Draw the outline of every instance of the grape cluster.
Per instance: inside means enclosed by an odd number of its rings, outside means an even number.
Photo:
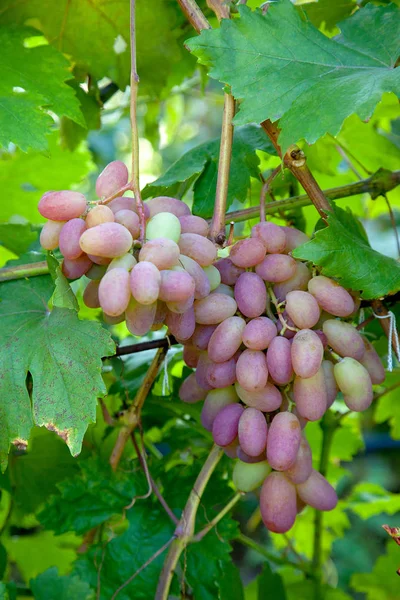
[[[62,271],[70,280],[86,275],[90,280],[85,289],[83,299],[89,308],[102,308],[105,320],[112,324],[124,321],[133,335],[145,335],[150,329],[155,330],[166,324],[171,328],[195,328],[193,302],[209,296],[212,281],[220,274],[212,264],[217,256],[217,248],[207,237],[209,226],[204,219],[192,215],[189,207],[178,199],[162,196],[154,198],[143,205],[146,223],[145,243],[139,243],[140,221],[138,207],[133,197],[122,196],[106,201],[128,183],[128,172],[123,162],[115,161],[107,166],[97,179],[96,191],[101,201],[89,204],[83,194],[70,191],[48,192],[41,199],[38,206],[40,214],[48,219],[41,232],[40,241],[45,249],[52,250],[58,247],[63,256]]]
[[[185,344],[184,359],[188,366],[197,369],[182,383],[179,397],[186,402],[204,401],[201,416],[203,426],[212,432],[215,443],[222,447],[227,455],[236,459],[232,479],[239,490],[250,491],[262,485],[260,497],[261,515],[266,526],[271,532],[284,533],[293,526],[297,513],[308,505],[320,510],[331,510],[337,505],[336,491],[323,476],[313,469],[311,449],[302,431],[308,422],[321,419],[340,391],[348,408],[354,411],[363,411],[369,407],[373,398],[372,384],[382,383],[385,375],[380,359],[373,347],[351,323],[359,307],[359,300],[333,280],[313,273],[307,264],[296,260],[290,254],[293,249],[309,239],[302,232],[263,221],[253,227],[250,238],[241,240],[231,247],[229,256],[216,261],[214,265],[219,271],[221,283],[205,298],[194,303],[195,329],[184,331],[175,323],[172,333]]]
[[[311,449],[302,431],[308,422],[321,419],[340,391],[348,408],[355,411],[367,410],[373,399],[372,384],[382,383],[385,373],[374,347],[352,325],[360,301],[333,280],[312,272],[309,265],[293,258],[291,251],[309,238],[294,228],[282,227],[270,222],[261,222],[253,227],[250,238],[239,240],[218,260],[216,246],[207,238],[209,227],[205,220],[192,214],[186,203],[162,195],[144,203],[145,239],[140,239],[141,219],[135,198],[123,195],[128,181],[128,171],[123,163],[114,160],[98,177],[95,188],[100,201],[88,202],[83,194],[69,191],[49,192],[40,199],[39,212],[48,219],[41,232],[41,245],[50,251],[58,247],[64,258],[61,271],[71,280],[85,275],[89,280],[83,298],[89,308],[102,308],[105,320],[110,323],[125,322],[131,334],[142,335],[165,325],[182,345],[184,362],[195,371],[180,385],[180,399],[190,403],[204,401],[201,416],[202,424],[231,458],[236,458],[232,479],[239,490],[252,491],[261,485],[260,505],[263,521],[271,532],[286,532],[291,528],[299,511],[306,505],[322,510],[333,510],[337,501],[336,492],[324,477],[312,468]]]

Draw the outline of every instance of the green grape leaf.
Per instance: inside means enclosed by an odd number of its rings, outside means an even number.
[[[71,57],[81,72],[90,73],[96,80],[107,76],[120,87],[124,89],[129,82],[130,65],[129,16],[129,0],[119,0],[115,2],[107,2],[96,0],[60,0],[56,6],[52,0],[31,0],[26,3],[16,3],[12,0],[4,0],[0,20],[4,23],[23,23],[30,19],[34,19],[35,25],[62,52]],[[170,87],[193,71],[194,61],[179,42],[185,27],[186,31],[190,31],[185,19],[176,3],[171,1],[160,2],[155,12],[153,4],[147,0],[136,0],[137,59],[139,76],[141,76],[140,93],[145,94],[157,95],[166,87]]]
[[[0,223],[0,244],[18,256],[25,253],[31,245],[33,243],[38,239],[38,232],[32,229],[31,223],[14,223],[10,222],[8,223]]]
[[[71,309],[78,312],[79,306],[76,298],[67,279],[62,272],[59,262],[51,252],[48,252],[47,257],[47,263],[49,267],[49,270],[55,285],[55,288],[51,300],[54,307]]]
[[[57,567],[52,567],[34,579],[30,581],[30,584],[35,600],[50,600],[50,598],[56,598],[59,600],[94,600],[94,594],[87,582],[81,580],[76,576],[59,576]]]
[[[68,83],[74,90],[79,101],[81,110],[85,121],[85,127],[76,123],[65,116],[61,121],[60,126],[60,134],[63,146],[72,151],[76,150],[81,141],[87,138],[88,131],[100,129],[101,123],[100,113],[101,103],[93,92],[87,93],[79,86],[75,80]]]
[[[390,390],[379,398],[377,402],[374,414],[374,420],[378,423],[389,421],[391,432],[391,437],[395,439],[400,439],[400,406],[398,400],[399,396],[400,378],[400,369],[396,369],[391,373],[387,373],[385,382],[385,386]],[[393,386],[392,390],[389,389]]]
[[[387,545],[387,553],[378,558],[371,573],[357,573],[352,576],[351,581],[351,586],[355,591],[365,593],[367,600],[387,600],[391,599],[395,600],[399,595],[399,579],[397,571],[400,565],[400,550],[398,545],[391,539]]]
[[[355,0],[337,0],[333,2],[330,0],[315,0],[317,1],[307,3],[299,7],[300,9],[305,11],[309,19],[315,26],[319,28],[322,26],[328,31],[334,30],[336,24],[342,20],[350,16],[357,7]]]
[[[35,427],[32,432],[26,452],[14,454],[7,471],[13,483],[13,496],[16,507],[28,514],[33,514],[50,496],[58,491],[56,486],[58,482],[77,473],[78,465],[71,455],[62,439],[54,433],[42,428]]]
[[[53,495],[48,501],[38,518],[45,528],[53,530],[57,535],[71,530],[78,534],[84,533],[109,519],[115,514],[122,512],[135,496],[145,494],[147,490],[146,480],[140,467],[136,465],[137,470],[132,472],[127,470],[114,473],[106,462],[94,458],[90,458],[79,463],[79,473],[58,483],[57,486],[59,493]]]
[[[270,595],[275,600],[287,600],[287,596],[286,594],[284,585],[281,577],[278,573],[274,573],[268,563],[265,563],[263,569],[262,573],[258,576],[258,600],[263,600]]]
[[[212,217],[214,207],[220,143],[220,139],[218,138],[192,148],[179,159],[160,177],[145,187],[143,191],[144,198],[160,195],[177,195],[181,196],[194,184],[194,191],[193,213],[203,217]],[[249,125],[236,128],[233,142],[227,205],[228,209],[236,198],[240,203],[245,201],[250,184],[250,177],[258,177],[260,161],[255,150],[261,150],[269,154],[276,154],[272,144],[259,126]]]
[[[53,121],[47,111],[50,110],[60,117],[65,116],[84,127],[85,122],[74,92],[65,82],[72,78],[67,60],[60,52],[50,45],[42,45],[31,48],[25,46],[25,39],[38,35],[37,30],[25,27],[7,26],[0,26],[0,43],[2,50],[2,77],[0,83],[0,146],[7,147],[10,141],[25,151],[29,149],[46,150],[48,146],[47,137]]]
[[[378,484],[365,482],[361,482],[353,488],[350,495],[346,500],[348,504],[348,508],[363,519],[367,519],[373,516],[384,513],[391,515],[400,512],[400,494],[391,493],[383,488]]]
[[[220,600],[245,600],[243,585],[238,567],[232,562],[224,562],[221,576],[218,581],[219,595]]]
[[[235,97],[241,100],[240,110],[235,118],[237,124],[280,119],[279,125],[281,132],[279,139],[283,151],[301,138],[312,144],[329,131],[333,136],[338,133],[344,120],[355,112],[364,120],[369,118],[384,92],[400,93],[400,71],[394,68],[398,55],[397,41],[400,34],[399,8],[394,5],[379,7],[369,4],[338,25],[342,35],[330,40],[303,18],[289,0],[271,3],[265,15],[259,9],[253,12],[247,6],[239,6],[240,20],[222,20],[220,29],[203,31],[199,37],[188,40],[187,45],[201,63],[208,66],[210,76],[230,86]]]
[[[287,596],[287,600],[310,600],[310,598],[319,597],[324,599],[322,600],[351,600],[350,596],[340,589],[331,587],[326,584],[321,585],[317,589],[317,584],[310,580],[304,580],[301,582],[296,582],[286,587]]]
[[[194,596],[200,600],[214,600],[217,596],[221,578],[226,564],[230,564],[231,560],[230,554],[232,550],[229,540],[234,539],[238,533],[238,523],[229,517],[226,517],[218,523],[217,527],[207,534],[200,542],[190,545],[187,549],[186,555],[182,561],[182,567],[186,566],[186,577],[188,582],[194,591]]]
[[[10,563],[15,565],[24,580],[28,582],[31,579],[36,577],[48,569],[57,565],[60,574],[64,575],[70,571],[73,563],[76,558],[76,550],[81,545],[82,539],[70,533],[59,536],[55,536],[52,532],[46,531],[38,531],[38,529],[29,527],[26,535],[14,535],[8,536],[3,540],[8,553]]]
[[[173,537],[174,525],[163,511],[149,501],[138,500],[134,508],[128,511],[127,516],[129,527],[123,534],[113,539],[104,546],[92,546],[85,556],[79,559],[75,565],[74,572],[83,580],[88,582],[93,589],[97,589],[98,573],[96,557],[103,557],[103,567],[99,573],[100,587],[100,593],[99,600],[109,600],[118,588]],[[167,550],[165,550],[139,573],[135,579],[118,594],[118,600],[147,600],[154,598],[159,576]]]
[[[47,302],[53,291],[50,276],[42,276],[24,280],[5,282],[0,285],[0,386],[1,390],[0,429],[0,454],[2,466],[6,467],[9,444],[26,445],[30,430],[34,423],[56,432],[66,441],[73,456],[80,452],[83,436],[89,423],[95,421],[97,397],[105,394],[106,390],[101,374],[101,357],[113,354],[116,349],[109,334],[99,323],[80,321],[75,311],[55,307],[50,313]],[[32,399],[28,391],[25,380],[29,371],[33,380]]]
[[[6,584],[2,582],[0,582],[0,600],[12,600],[16,599],[16,590],[9,590],[9,586],[13,584]]]
[[[7,201],[2,202],[1,211],[2,220],[10,219],[14,215],[20,215],[33,223],[46,221],[38,212],[37,206],[41,196],[48,190],[67,189],[79,185],[93,167],[89,151],[83,146],[73,152],[63,149],[59,143],[59,133],[55,132],[48,137],[50,158],[39,152],[32,152],[26,154],[18,150],[8,154],[3,154],[0,163],[0,188],[7,191]]]
[[[345,287],[357,291],[361,291],[362,298],[368,300],[396,293],[400,288],[400,263],[393,259],[379,253],[371,248],[365,234],[360,228],[360,224],[350,211],[345,211],[336,207],[334,211],[328,215],[327,220],[328,226],[315,232],[314,238],[309,242],[295,249],[292,253],[295,258],[310,261],[321,268],[321,274],[336,278]]]

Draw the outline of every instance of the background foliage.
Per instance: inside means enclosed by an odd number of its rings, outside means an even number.
[[[145,198],[164,193],[184,198],[198,215],[211,217],[214,203],[224,85],[242,100],[236,123],[228,201],[231,211],[258,205],[261,187],[260,174],[268,175],[281,162],[257,123],[267,118],[280,119],[284,148],[297,141],[306,152],[309,166],[322,189],[336,188],[370,177],[380,169],[395,171],[400,165],[400,109],[394,92],[399,92],[398,46],[400,22],[398,1],[288,2],[272,2],[266,15],[254,11],[260,2],[251,0],[220,27],[205,1],[199,3],[215,29],[196,36],[174,0],[137,1],[141,181]],[[146,496],[147,482],[132,446],[127,446],[122,467],[113,474],[107,464],[121,421],[121,412],[131,403],[155,351],[120,358],[110,358],[116,346],[133,343],[124,325],[110,327],[101,322],[98,314],[83,307],[81,282],[71,284],[77,303],[53,258],[51,274],[0,284],[0,450],[3,473],[0,477],[0,598],[105,600],[171,538],[174,526],[154,496],[138,500],[130,511],[124,510],[134,496]],[[113,158],[129,162],[129,0],[77,0],[16,2],[3,0],[0,10],[0,28],[2,77],[0,84],[0,179],[3,195],[0,211],[0,267],[26,264],[44,259],[37,237],[43,220],[37,211],[38,198],[48,189],[77,189],[93,197],[95,176]],[[328,475],[340,494],[339,506],[323,518],[324,583],[321,594],[328,600],[393,600],[399,597],[400,550],[380,525],[400,526],[399,442],[400,438],[400,369],[398,364],[376,390],[377,400],[367,413],[344,416],[334,438]],[[268,534],[260,523],[256,497],[249,493],[202,541],[189,547],[181,564],[188,599],[203,600],[310,599],[315,585],[306,568],[313,551],[313,510],[306,508],[287,537]],[[390,294],[387,305],[399,316],[400,269],[393,225],[400,224],[400,187],[381,195],[365,193],[338,200],[328,228],[322,230],[314,206],[301,206],[271,215],[277,222],[293,224],[316,238],[295,253],[320,265],[326,274],[341,278],[344,285],[362,290],[364,300]],[[200,426],[198,405],[183,405],[176,396],[181,379],[189,373],[178,346],[168,352],[169,389],[164,394],[160,374],[143,409],[143,436],[150,472],[175,515],[179,516],[211,444],[211,435]],[[232,497],[231,462],[224,457],[204,495],[196,526],[200,530]],[[163,559],[161,555],[117,596],[122,599],[153,597]],[[274,180],[272,195],[277,200],[303,193],[295,179],[286,172]],[[385,362],[388,342],[376,320],[363,329]],[[320,456],[322,430],[316,422],[306,427],[316,466]],[[236,235],[246,235],[255,219],[236,224]],[[180,581],[175,580],[173,593],[178,597]]]

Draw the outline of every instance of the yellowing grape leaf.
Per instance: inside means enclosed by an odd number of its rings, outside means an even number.
[[[289,0],[279,0],[270,4],[265,14],[259,9],[253,12],[246,6],[239,6],[240,20],[222,20],[220,29],[203,31],[201,35],[188,41],[188,47],[209,70],[210,76],[230,85],[234,96],[242,101],[235,120],[237,124],[280,119],[280,142],[283,149],[303,138],[311,144],[328,132],[334,135],[338,133],[345,118],[356,112],[363,120],[369,118],[384,92],[394,91],[400,94],[400,70],[394,68],[399,54],[398,42],[400,35],[400,10],[394,4],[384,7],[369,4],[338,25],[342,34],[334,39],[327,38],[299,13]]]
[[[400,263],[372,249],[365,234],[360,228],[361,226],[352,214],[336,207],[334,212],[330,213],[327,219],[328,226],[315,232],[314,238],[309,242],[295,249],[292,253],[295,258],[312,262],[321,268],[321,274],[336,278],[343,286],[356,291],[361,291],[361,297],[368,300],[396,293],[400,288]]]
[[[24,280],[5,282],[0,285],[0,459],[2,467],[6,466],[10,442],[25,447],[33,424],[44,426],[60,435],[67,443],[73,456],[80,452],[83,436],[89,423],[95,422],[97,397],[105,394],[106,390],[101,374],[101,358],[114,353],[115,348],[110,336],[99,323],[80,321],[75,311],[56,307],[50,313],[47,302],[53,291],[50,276],[40,276]],[[27,381],[28,371],[32,379]]]
[[[0,68],[1,72],[0,87],[0,146],[7,147],[11,141],[25,151],[29,149],[45,150],[48,144],[46,136],[50,131],[53,120],[46,111],[51,110],[60,117],[65,116],[82,126],[86,126],[78,101],[72,88],[64,82],[72,78],[67,60],[58,50],[47,44],[30,48],[25,46],[25,40],[38,35],[37,30],[25,27],[3,26],[0,29],[0,45],[1,49]]]

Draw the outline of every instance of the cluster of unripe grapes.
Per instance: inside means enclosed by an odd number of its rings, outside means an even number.
[[[263,221],[252,228],[251,236],[218,253],[215,244],[207,238],[209,228],[206,220],[193,215],[186,204],[174,198],[159,196],[139,206],[133,197],[123,195],[128,181],[128,171],[123,163],[115,160],[99,176],[95,187],[100,201],[88,203],[83,194],[67,191],[49,192],[40,199],[39,211],[48,220],[41,233],[41,245],[50,251],[58,247],[63,255],[62,271],[70,280],[86,275],[90,280],[84,292],[84,302],[91,308],[101,307],[108,323],[125,322],[132,335],[143,335],[165,325],[182,345],[184,362],[195,371],[181,384],[180,399],[190,403],[203,401],[201,422],[229,457],[236,459],[232,478],[240,491],[252,491],[261,485],[260,505],[263,521],[271,532],[286,532],[291,528],[298,512],[308,505],[321,510],[332,510],[337,502],[336,492],[324,477],[312,468],[311,449],[302,431],[308,422],[321,419],[340,391],[348,408],[357,412],[367,409],[373,400],[372,384],[382,383],[385,375],[380,359],[373,347],[352,324],[359,307],[359,299],[329,278],[314,273],[309,265],[293,258],[290,251],[309,239],[301,231]],[[145,224],[144,240],[140,235]]]

